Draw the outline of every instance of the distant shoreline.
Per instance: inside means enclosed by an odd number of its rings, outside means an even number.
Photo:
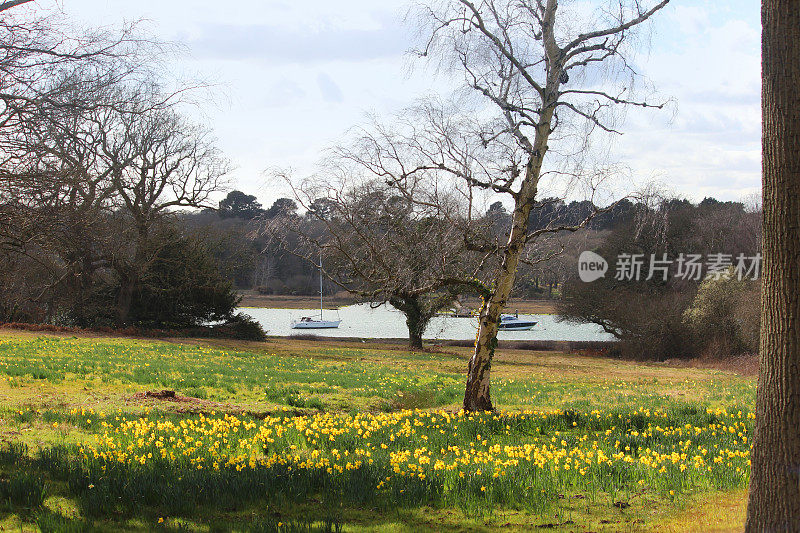
[[[260,294],[255,291],[240,291],[242,299],[238,307],[285,309],[314,309],[319,307],[319,298],[313,296],[267,295]],[[513,313],[517,311],[524,314],[556,314],[556,301],[551,300],[540,300],[513,300],[506,306],[506,312]],[[354,298],[340,294],[333,296],[325,296],[324,301],[324,309],[335,309],[356,303]],[[478,299],[465,299],[464,305],[476,310],[480,305]]]
[[[318,309],[320,304],[319,297],[309,296],[277,295],[268,295],[260,294],[255,291],[240,291],[239,294],[242,298],[239,307],[267,308],[280,309]],[[356,303],[355,298],[336,296],[325,296],[324,301],[324,309],[335,309]]]

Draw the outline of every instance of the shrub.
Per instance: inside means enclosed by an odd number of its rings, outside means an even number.
[[[690,358],[695,356],[697,349],[691,329],[683,319],[683,313],[691,301],[691,292],[672,290],[646,283],[623,283],[602,279],[590,284],[578,281],[567,283],[568,298],[560,304],[560,314],[568,320],[579,322],[592,322],[600,325],[620,341],[618,345],[611,348],[610,356],[615,353],[624,358],[663,360],[673,358]]]
[[[308,275],[296,274],[285,281],[286,291],[290,294],[295,295],[314,294],[318,288],[316,278]]]
[[[243,313],[237,313],[232,319],[225,323],[214,328],[217,332],[224,334],[222,336],[243,340],[263,341],[266,340],[266,333],[258,322],[248,315]]]
[[[731,274],[715,279],[709,278],[702,282],[691,305],[683,314],[683,320],[692,331],[703,354],[717,357],[722,356],[736,355],[747,352],[756,352],[758,348],[758,331],[760,326],[758,284],[749,280],[740,280]]]

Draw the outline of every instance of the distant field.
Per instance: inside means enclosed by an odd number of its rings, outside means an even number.
[[[499,351],[494,366],[494,398],[502,412],[468,416],[458,412],[468,349],[453,348],[441,353],[410,353],[398,346],[280,339],[266,343],[230,343],[223,341],[171,342],[95,337],[52,336],[0,330],[0,507],[0,527],[11,530],[76,531],[146,530],[193,531],[439,531],[443,530],[668,531],[731,531],[742,530],[755,380],[729,372],[630,363],[551,352]],[[146,394],[164,389],[175,390],[178,397],[163,399]]]
[[[544,299],[539,300],[535,299],[528,300],[524,299],[512,299],[506,306],[506,312],[512,313],[517,312],[524,314],[555,314],[556,310],[556,301]],[[479,299],[466,299],[464,304],[473,309],[478,309],[480,305]]]
[[[257,307],[281,309],[318,309],[320,304],[319,297],[309,296],[269,295],[262,295],[255,291],[242,291],[239,293],[242,298],[240,305],[242,307]],[[334,309],[355,303],[354,299],[347,297],[341,297],[329,296],[324,299],[324,304],[326,309]]]

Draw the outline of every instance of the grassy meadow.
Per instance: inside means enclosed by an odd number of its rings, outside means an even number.
[[[743,525],[755,380],[724,371],[640,364],[563,353],[499,350],[494,367],[493,398],[500,412],[471,415],[458,412],[468,349],[447,348],[438,353],[414,353],[389,345],[275,339],[266,343],[180,342],[39,334],[0,329],[0,528],[21,531],[440,531],[444,530],[621,531],[738,531]],[[177,398],[150,397],[146,391],[175,390]]]

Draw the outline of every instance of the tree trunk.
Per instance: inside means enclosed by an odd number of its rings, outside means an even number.
[[[409,346],[411,350],[423,350],[422,338],[425,330],[430,319],[424,312],[416,299],[412,299],[411,301],[407,301],[405,309],[406,321],[409,334]]]
[[[480,322],[474,352],[468,364],[468,373],[463,406],[465,411],[482,411],[493,410],[490,393],[490,376],[492,360],[497,343],[497,335],[501,313],[504,309],[513,287],[520,256],[524,247],[527,234],[528,217],[532,206],[531,202],[516,206],[512,218],[512,227],[500,270],[495,278],[495,289],[489,299],[485,301],[480,311]]]
[[[120,277],[120,285],[117,297],[116,314],[116,319],[117,325],[119,328],[128,324],[133,297],[135,282],[126,274]]]
[[[134,245],[134,250],[132,262],[128,264],[122,263],[122,269],[118,268],[117,271],[120,278],[120,287],[117,299],[117,326],[127,326],[130,320],[130,311],[133,300],[133,296],[136,292],[147,268],[147,264],[146,249],[148,245],[150,229],[145,222],[139,222],[136,227],[137,233]]]
[[[423,349],[423,341],[422,336],[426,325],[420,325],[420,321],[418,319],[416,322],[409,317],[407,317],[407,324],[409,332],[409,347],[412,351],[421,350]]]
[[[490,377],[491,365],[497,343],[497,334],[501,314],[507,302],[514,284],[519,260],[527,241],[529,217],[535,200],[544,156],[546,152],[555,102],[550,100],[542,115],[542,120],[537,128],[537,132],[531,155],[526,166],[525,177],[515,201],[511,229],[500,268],[494,280],[494,289],[481,308],[479,328],[476,340],[474,353],[469,362],[463,407],[465,411],[482,411],[493,410],[490,394]],[[549,89],[549,94],[557,94],[558,84],[558,74],[553,76]]]
[[[431,312],[425,310],[419,297],[414,296],[399,298],[390,298],[389,303],[394,307],[404,313],[409,335],[409,346],[411,350],[423,350],[423,335],[428,324],[433,316]]]
[[[542,35],[547,57],[547,82],[542,95],[542,109],[533,144],[526,147],[529,155],[520,189],[516,195],[511,229],[500,267],[495,277],[493,291],[481,308],[480,322],[473,355],[469,362],[463,407],[465,411],[480,411],[493,410],[490,393],[490,374],[492,361],[497,343],[497,335],[500,317],[509,297],[514,284],[520,257],[527,242],[529,216],[537,195],[542,166],[547,151],[552,121],[559,93],[563,64],[562,52],[557,43],[554,30],[556,12],[558,5],[557,0],[547,0],[544,19],[542,25]]]
[[[747,514],[746,532],[778,531],[800,531],[800,379],[800,208],[800,3],[796,0],[762,0],[762,10],[763,210],[763,245],[762,316],[759,377],[756,406],[756,422],[751,461],[750,497]]]

